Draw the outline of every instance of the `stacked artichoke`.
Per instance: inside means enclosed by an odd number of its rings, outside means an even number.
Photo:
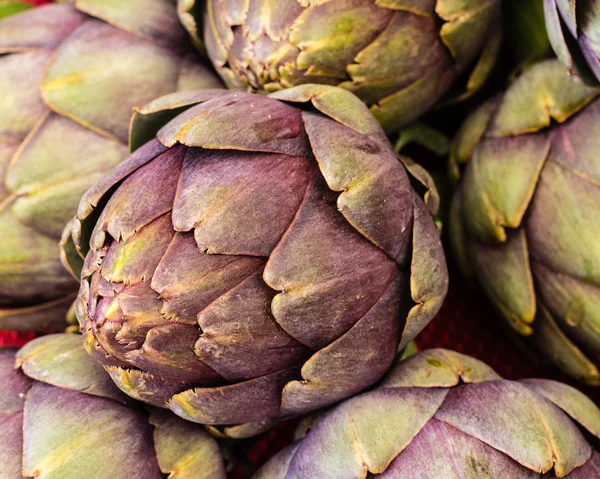
[[[600,438],[600,409],[581,393],[567,385],[553,381],[530,379],[517,382],[503,380],[489,367],[474,359],[451,351],[436,349],[422,352],[397,365],[375,390],[356,397],[337,407],[320,418],[305,437],[276,456],[255,475],[253,479],[290,479],[311,478],[350,479],[367,477],[436,479],[441,478],[514,478],[561,477],[588,479],[600,477],[600,455],[587,441]]]
[[[256,473],[256,479],[553,477],[600,478],[600,409],[577,389],[549,379],[505,380],[480,361],[445,349],[427,350],[412,356],[413,342],[442,308],[449,280],[437,215],[447,207],[428,172],[416,162],[395,152],[387,135],[406,127],[411,136],[423,128],[416,120],[439,125],[456,137],[450,155],[450,177],[456,180],[448,238],[462,273],[481,287],[498,312],[543,355],[586,383],[600,385],[600,63],[598,1],[532,0],[517,7],[488,0],[77,0],[21,12],[21,4],[0,11],[0,328],[63,332],[68,309],[77,319],[80,333],[39,337],[20,350],[0,349],[0,476],[54,478],[225,478],[225,462],[258,434],[291,418],[304,417],[302,437]],[[522,46],[515,54],[502,53],[502,11],[516,14],[509,44]],[[559,57],[531,65],[526,63],[546,53],[549,41]],[[229,91],[204,63],[211,63]],[[507,72],[520,58],[520,73]],[[529,11],[537,15],[527,33]],[[540,27],[544,12],[549,39]],[[478,104],[468,118],[460,112]]]
[[[2,425],[0,432],[0,469],[3,478],[32,477],[55,478],[78,478],[82,477],[160,479],[166,474],[173,478],[225,479],[224,464],[217,443],[205,431],[162,410],[145,410],[132,403],[119,392],[103,369],[92,361],[83,348],[81,339],[75,335],[59,334],[36,339],[17,352],[9,349],[0,349],[0,417]]]
[[[142,401],[169,408],[188,420],[215,425],[247,425],[226,430],[228,434],[245,435],[269,421],[294,416],[337,402],[374,384],[388,369],[398,351],[404,349],[437,312],[447,291],[447,274],[439,234],[426,207],[411,186],[409,175],[367,107],[350,93],[330,86],[306,85],[267,96],[223,91],[171,94],[138,111],[132,121],[132,144],[157,134],[83,196],[77,216],[63,239],[65,263],[82,278],[76,310],[88,351],[103,364],[122,390]]]
[[[476,278],[500,313],[518,333],[531,337],[535,344],[567,372],[591,384],[600,385],[600,137],[595,133],[600,126],[600,89],[586,86],[573,79],[556,60],[549,60],[532,66],[516,80],[505,93],[485,103],[466,121],[457,138],[453,155],[453,166],[469,161],[464,178],[454,198],[451,225],[451,234],[456,256],[466,276]]]
[[[492,69],[501,45],[500,0],[324,0],[314,1],[292,0],[210,0],[203,2],[196,0],[178,0],[182,21],[198,44],[205,45],[214,66],[229,87],[251,91],[270,92],[302,84],[315,83],[339,86],[353,92],[365,102],[387,132],[393,132],[415,120],[437,103],[454,87],[447,100],[469,97],[482,86]],[[454,83],[467,71],[460,87]]]

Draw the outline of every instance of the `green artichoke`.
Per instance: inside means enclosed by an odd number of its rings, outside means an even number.
[[[318,479],[411,478],[427,479],[490,478],[499,479],[568,477],[572,479],[591,479],[600,477],[600,454],[587,442],[585,434],[600,439],[600,411],[592,401],[572,387],[551,380],[533,379],[516,382],[504,380],[482,362],[451,351],[436,349],[422,352],[398,364],[378,388],[342,403],[319,419],[306,436],[277,455],[255,475],[254,479]]]
[[[142,109],[134,116],[131,142],[134,148],[155,136],[82,197],[78,214],[63,236],[63,259],[82,280],[76,308],[88,351],[104,365],[123,392],[148,403],[169,408],[186,419],[210,425],[242,425],[224,429],[227,435],[250,435],[276,421],[337,402],[374,384],[390,367],[398,350],[404,348],[436,314],[446,293],[448,277],[439,234],[426,207],[411,186],[410,179],[376,120],[358,98],[345,90],[323,85],[305,85],[267,96],[219,90],[167,95]],[[407,167],[426,184],[430,182],[423,170],[404,158]],[[438,202],[432,191],[425,197],[430,206]]]
[[[82,346],[81,338],[75,335],[59,334],[36,339],[17,352],[10,349],[0,349],[0,424],[0,476],[9,479],[27,477],[50,479],[92,478],[109,479],[162,479],[166,477],[177,479],[226,479],[223,460],[215,440],[202,428],[185,421],[164,410],[152,410],[148,413],[118,391],[104,370],[89,357]]]
[[[452,153],[453,172],[458,175],[459,164],[468,162],[464,177],[454,196],[450,222],[450,231],[456,258],[466,276],[477,280],[497,309],[518,333],[529,336],[535,345],[567,372],[591,384],[600,385],[600,198],[600,134],[600,89],[588,87],[569,76],[559,61],[550,60],[533,65],[512,83],[506,92],[483,105],[466,121],[458,135]]]
[[[544,5],[546,28],[553,48],[557,56],[570,72],[592,85],[600,85],[600,3],[596,0],[544,0]]]
[[[34,9],[4,18],[0,24],[0,178],[0,329],[59,331],[64,328],[64,316],[76,295],[77,284],[61,266],[57,244],[65,224],[73,215],[82,194],[128,155],[127,137],[132,108],[174,91],[218,87],[219,82],[215,75],[197,62],[194,54],[185,51],[185,31],[179,26],[175,5],[171,0],[130,0],[122,2],[95,0],[78,0],[73,4],[57,4]]]
[[[179,0],[179,10],[182,21],[197,44],[203,43],[216,69],[229,87],[249,91],[270,92],[306,83],[336,85],[352,91],[366,103],[388,133],[396,131],[428,111],[447,93],[463,73],[470,71],[469,75],[462,79],[463,89],[457,87],[452,97],[459,98],[473,93],[482,85],[493,67],[500,45],[500,0],[207,0]]]

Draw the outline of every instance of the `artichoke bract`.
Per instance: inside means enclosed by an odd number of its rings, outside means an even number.
[[[179,0],[179,10],[182,21],[197,43],[203,43],[214,66],[229,87],[249,91],[270,92],[306,83],[336,85],[352,91],[366,103],[388,133],[394,132],[419,117],[441,100],[463,73],[471,72],[450,96],[456,99],[470,95],[481,87],[492,69],[500,47],[500,0],[324,0],[314,1],[292,0],[210,0],[206,2],[195,0]]]
[[[600,136],[596,133],[600,127],[600,89],[586,86],[569,75],[558,61],[550,60],[534,65],[513,82],[505,93],[489,101],[474,112],[459,131],[452,152],[453,171],[457,175],[461,164],[468,162],[463,179],[454,196],[450,221],[450,234],[456,258],[465,276],[476,279],[501,314],[519,334],[530,337],[534,344],[568,373],[591,384],[600,385],[600,201]]]
[[[140,400],[170,408],[186,419],[210,425],[231,425],[223,433],[240,436],[255,433],[264,422],[293,416],[337,402],[375,383],[391,365],[398,349],[403,349],[438,311],[447,289],[447,272],[438,232],[424,203],[412,188],[409,177],[374,117],[357,97],[342,89],[320,85],[305,85],[269,97],[241,92],[215,91],[175,94],[156,100],[133,116],[131,143],[138,150],[83,196],[77,216],[63,234],[63,260],[82,279],[76,309],[88,351],[103,364],[122,390]],[[403,159],[418,179],[429,182],[421,168]],[[437,201],[433,190],[425,198],[432,209]]]
[[[186,33],[179,25],[175,5],[169,0],[129,0],[125,2],[108,2],[97,0],[78,0],[73,4],[48,5],[2,19],[0,25],[0,190],[0,329],[52,331],[64,330],[66,313],[77,292],[77,284],[61,266],[57,244],[64,226],[74,214],[81,195],[128,155],[127,140],[132,107],[143,105],[159,96],[176,91],[219,87],[220,80],[197,61],[196,54],[186,50]]]
[[[0,349],[0,422],[0,469],[3,478],[39,477],[53,479],[89,477],[123,479],[163,479],[168,473],[170,478],[226,479],[223,459],[216,441],[202,428],[179,418],[168,411],[157,409],[146,411],[118,390],[103,369],[90,358],[83,348],[81,337],[77,335],[58,334],[35,339],[17,352],[11,349]]]
[[[596,0],[581,1],[555,0],[544,0],[544,7],[546,26],[551,44],[557,56],[570,72],[589,84],[596,85],[600,84],[600,11]]]
[[[402,478],[436,479],[443,478],[537,478],[568,477],[574,479],[600,478],[600,454],[590,445],[585,436],[600,438],[600,411],[590,399],[572,387],[551,380],[531,379],[516,382],[504,380],[485,364],[473,358],[449,350],[435,349],[421,352],[398,364],[376,389],[348,400],[318,419],[306,436],[274,457],[255,475],[253,479],[290,479],[321,478],[325,479]]]

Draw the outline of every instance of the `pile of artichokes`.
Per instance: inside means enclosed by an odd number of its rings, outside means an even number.
[[[76,0],[31,8],[22,1],[4,3],[0,15],[0,330],[33,331],[39,336],[20,349],[0,347],[0,477],[89,478],[308,479],[538,477],[600,478],[600,409],[552,368],[549,379],[502,378],[480,360],[446,349],[418,349],[420,336],[441,310],[451,280],[471,295],[482,292],[497,313],[480,323],[505,320],[519,345],[541,364],[554,363],[576,380],[600,386],[600,3],[590,1],[411,0]],[[298,424],[297,440],[260,468],[242,456],[260,434],[292,419]]]

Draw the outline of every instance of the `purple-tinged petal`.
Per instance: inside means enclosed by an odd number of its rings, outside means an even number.
[[[476,478],[480,477],[538,479],[540,474],[520,465],[513,459],[483,442],[443,422],[432,419],[423,428],[402,453],[397,456],[386,470],[377,478],[386,479],[415,477],[421,479],[456,478]]]
[[[41,383],[35,383],[27,397],[23,427],[24,436],[23,449],[23,475],[31,477],[72,477],[74,471],[84,477],[121,477],[125,469],[131,479],[162,479],[153,448],[151,428],[145,416],[128,407],[110,399],[96,397],[80,392],[63,389]]]
[[[297,370],[287,370],[235,384],[213,388],[200,388],[190,389],[175,395],[168,401],[168,407],[178,415],[190,421],[208,424],[234,424],[258,421],[278,417],[280,413],[281,391],[284,385],[298,374]]]
[[[195,105],[217,97],[230,94],[227,90],[214,90],[214,86],[207,85],[208,89],[203,89],[195,91],[189,91],[190,89],[177,88],[180,90],[184,90],[165,95],[141,107],[134,108],[129,131],[129,142],[131,152],[135,151],[148,142],[153,140],[158,132],[158,130],[168,122],[186,110]]]
[[[5,348],[0,350],[0,381],[3,386],[2,393],[0,396],[0,414],[22,411],[24,406],[26,393],[29,391],[32,381],[13,366],[15,365],[15,354],[16,350]]]
[[[577,422],[593,435],[600,438],[600,409],[592,400],[576,389],[566,384],[555,381],[544,379],[526,379],[521,381],[525,385],[537,393],[543,396],[567,413],[573,419]]]
[[[171,210],[181,170],[181,167],[186,148],[180,147],[167,151],[154,161],[137,170],[126,179],[112,196],[102,212],[102,217],[99,221],[96,230],[100,228],[112,236],[117,241],[129,239],[137,231]]]
[[[345,90],[322,84],[306,84],[284,89],[271,93],[269,97],[283,101],[297,103],[305,103],[310,101],[315,108],[328,117],[367,136],[389,149],[390,144],[380,125],[369,112],[365,104],[356,96]]]
[[[48,113],[48,108],[44,103],[39,92],[39,83],[52,55],[52,51],[40,50],[27,52],[20,54],[6,55],[0,56],[0,86],[3,96],[3,101],[0,107],[0,137],[4,140],[9,140],[22,141],[36,125]],[[1,25],[9,20],[5,19]]]
[[[70,34],[87,20],[87,16],[77,11],[71,4],[51,4],[25,12],[5,18],[0,25],[0,52],[4,53],[16,51],[23,51],[33,49],[54,49],[67,38]]]
[[[369,387],[382,377],[389,368],[396,354],[399,337],[401,299],[406,293],[407,284],[403,284],[404,279],[399,275],[375,304],[349,331],[336,341],[314,354],[302,367],[302,379],[288,383],[284,388],[282,402],[282,410],[284,414],[299,414],[334,403]]]
[[[223,382],[221,376],[198,358],[194,353],[194,344],[198,338],[198,327],[191,325],[175,323],[153,327],[147,334],[145,341],[142,347],[126,353],[128,363],[148,373],[173,380],[189,382],[201,385],[208,385]]]
[[[80,220],[86,219],[98,205],[102,199],[113,187],[139,168],[168,150],[168,149],[157,140],[152,140],[137,150],[124,161],[116,167],[100,181],[90,188],[83,196],[79,205],[77,216]]]
[[[0,469],[5,477],[10,478],[17,478],[22,477],[23,438],[23,411],[8,411],[0,410],[0,443],[2,447],[0,449]]]
[[[193,229],[198,248],[211,254],[239,254],[269,256],[291,223],[304,196],[308,182],[316,166],[315,162],[307,158],[282,155],[216,150],[189,149],[184,159],[181,179],[173,208],[173,224],[176,231],[189,231]]]
[[[124,144],[127,140],[132,109],[177,89],[182,60],[180,55],[171,49],[163,47],[148,40],[96,19],[89,19],[64,41],[57,50],[52,63],[46,72],[41,88],[45,102],[54,110],[66,115],[80,124],[111,137],[120,139]],[[137,81],[132,81],[131,71],[136,71]],[[88,101],[92,96],[95,101]]]
[[[530,255],[534,260],[542,263],[552,270],[569,275],[587,282],[592,285],[600,288],[600,220],[600,183],[552,161],[548,161],[542,172],[532,203],[529,209],[526,225],[526,231]]]
[[[198,320],[202,333],[195,345],[195,352],[199,359],[214,369],[231,382],[262,376],[293,367],[308,357],[310,351],[291,337],[280,328],[270,313],[270,303],[275,293],[262,280],[262,271],[259,271],[216,300],[198,315]]]
[[[76,204],[89,187],[101,179],[127,156],[127,147],[120,142],[106,137],[92,131],[65,117],[51,113],[36,124],[14,158],[6,178],[6,184],[17,196],[13,209],[15,216],[24,224],[54,239],[58,239],[65,224],[74,214]]]
[[[318,423],[296,449],[290,463],[286,479],[320,478],[364,479],[367,471],[377,474],[383,472],[397,454],[405,448],[437,411],[448,391],[444,389],[434,389],[427,391],[416,389],[406,389],[401,392],[392,390],[375,391],[347,401],[340,406]]]
[[[556,0],[543,0],[544,6],[545,23],[550,43],[559,60],[567,67],[569,71],[573,71],[573,59],[569,50],[568,46],[562,26],[561,19]]]
[[[581,433],[565,414],[551,403],[524,386],[510,381],[488,381],[455,388],[450,391],[443,405],[436,414],[436,418],[482,441],[509,456],[524,466],[536,471],[547,472],[554,467],[557,475],[561,477],[588,461],[592,452],[591,446],[587,443]]]
[[[158,293],[163,304],[161,312],[167,317],[175,321],[184,322],[188,324],[196,324],[198,314],[211,303],[263,267],[265,262],[264,258],[243,256],[215,255],[206,254],[199,249],[191,233],[176,233],[171,243],[160,262],[152,278],[152,289]]]
[[[179,23],[175,5],[169,0],[129,0],[125,2],[108,2],[101,0],[77,0],[77,9],[94,17],[99,18],[123,30],[145,38],[163,46],[176,49],[181,48],[184,38],[184,32]]]
[[[0,309],[0,329],[9,330],[17,330],[36,331],[52,333],[61,332],[65,330],[66,325],[65,318],[71,305],[77,296],[73,293],[49,302],[33,306]]]
[[[329,190],[320,176],[314,175],[298,213],[281,241],[270,257],[263,275],[267,284],[281,293],[274,298],[272,307],[273,315],[282,328],[301,343],[315,350],[331,342],[347,331],[368,311],[387,288],[397,272],[396,264],[382,251],[370,243],[351,226],[337,210],[336,203],[337,195]]]
[[[301,443],[300,442],[296,442],[279,453],[265,464],[261,468],[253,477],[253,479],[286,479],[290,463]]]
[[[325,117],[311,113],[303,113],[303,117],[311,144],[323,175],[332,190],[342,192],[337,201],[337,207],[354,228],[400,263],[404,262],[410,235],[411,209],[407,207],[412,203],[410,182],[403,167],[394,154],[368,137]]]
[[[126,369],[116,366],[105,366],[106,371],[108,372],[115,383],[123,392],[137,400],[156,406],[163,407],[167,407],[167,402],[176,394],[181,391],[186,389],[187,384],[185,382],[167,379],[134,369]]]
[[[600,101],[596,100],[564,124],[556,127],[553,135],[551,148],[549,156],[549,160],[566,167],[583,176],[588,177],[593,181],[600,182],[600,163],[596,159],[596,153],[600,148],[600,136],[595,134],[600,127]]]
[[[132,284],[150,280],[174,235],[172,224],[171,214],[167,213],[151,222],[136,232],[124,242],[114,242],[110,245],[102,262],[101,268],[102,276],[108,282]]]
[[[191,147],[200,147],[208,149],[227,149],[279,153],[294,156],[303,156],[310,157],[310,149],[299,110],[283,103],[258,95],[232,92],[228,95],[208,101],[191,108],[170,122],[158,132],[158,137],[162,143],[169,147],[178,142]],[[240,117],[244,118],[243,122],[238,121]]]

